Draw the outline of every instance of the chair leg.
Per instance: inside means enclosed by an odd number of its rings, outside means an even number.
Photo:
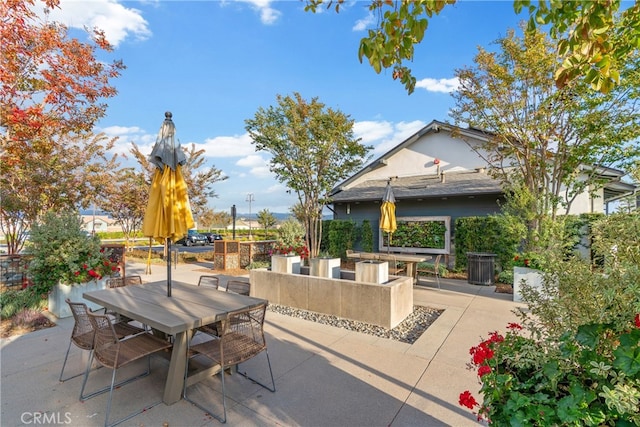
[[[188,401],[203,411],[215,418],[222,423],[226,423],[226,401],[225,376],[225,369],[220,369],[220,374],[222,387],[223,405],[223,415],[221,416],[217,415],[214,411],[191,399],[187,395],[187,379],[188,365],[185,374],[184,381],[183,396],[184,400]]]
[[[439,290],[441,290],[440,282],[439,277],[439,273],[438,275],[437,271],[435,275],[437,283]]]
[[[143,408],[132,413],[110,424],[109,423],[109,417],[112,404],[113,394],[114,388],[120,386],[123,382],[115,384],[116,374],[117,369],[113,369],[111,384],[107,389],[110,391],[109,396],[105,418],[105,427],[112,427],[120,424],[158,405],[163,402],[159,401],[155,402],[148,406],[143,407]],[[150,354],[147,358],[147,366],[148,364],[147,375],[150,371]]]
[[[70,351],[70,350],[72,343],[70,339],[69,343],[65,356],[64,360],[60,374],[59,381],[62,382],[75,378],[81,375],[85,372],[81,372],[73,376],[63,379],[63,375],[66,365]]]
[[[265,352],[269,369],[272,385],[271,387],[268,386],[260,382],[253,378],[249,377],[247,373],[245,372],[240,372],[239,369],[239,364],[236,365],[236,372],[253,382],[272,392],[276,392],[275,385],[270,360],[267,349],[265,349]]]
[[[110,390],[110,386],[106,386],[102,388],[88,394],[84,396],[84,391],[88,378],[90,370],[90,367],[93,361],[93,350],[88,364],[80,394],[79,401],[84,401],[104,393]],[[126,379],[114,385],[117,387],[127,384],[141,378],[148,376],[150,373],[150,359],[148,362],[147,370],[144,372]]]

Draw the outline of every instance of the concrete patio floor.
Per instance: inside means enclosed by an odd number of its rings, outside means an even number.
[[[437,288],[434,281],[422,281],[414,289],[414,304],[444,309],[443,313],[413,345],[367,335],[286,316],[267,311],[265,330],[277,390],[274,394],[238,375],[227,375],[227,425],[234,426],[478,426],[474,414],[457,404],[460,391],[469,390],[476,394],[479,386],[475,373],[466,368],[470,356],[468,350],[490,331],[504,331],[507,323],[518,320],[512,310],[525,305],[512,302],[509,294],[496,293],[494,287],[469,285],[465,281],[441,279],[442,291]],[[103,426],[108,395],[104,394],[83,402],[78,401],[82,376],[60,384],[58,379],[74,320],[60,319],[55,327],[0,340],[1,403],[0,426],[42,425]],[[168,362],[162,358],[153,358],[151,375],[115,390],[112,412],[113,420],[161,399]],[[213,426],[221,424],[190,403],[182,400],[171,406],[161,404],[120,425],[129,426]],[[191,394],[204,393],[214,407],[221,407],[220,378],[215,376],[189,389]],[[196,284],[200,274],[207,274],[205,265],[181,264],[172,270],[173,280]],[[153,265],[153,275],[144,275],[145,265],[127,263],[127,275],[141,274],[144,282],[166,279],[166,267]],[[94,390],[110,382],[110,370],[100,369],[92,373],[87,387]],[[247,371],[262,378],[269,373],[262,355],[242,366]],[[86,360],[79,349],[73,347],[66,373],[81,372]],[[143,364],[133,365],[117,376],[122,379],[129,373],[144,369]],[[222,285],[230,278],[220,274]]]

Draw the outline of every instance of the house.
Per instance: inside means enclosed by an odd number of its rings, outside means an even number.
[[[81,215],[83,227],[87,232],[92,233],[93,231],[98,232],[118,232],[123,230],[120,225],[116,223],[116,220],[112,218],[107,215],[98,215],[84,214]]]
[[[356,173],[335,187],[330,194],[333,205],[334,219],[352,220],[359,224],[364,220],[369,220],[374,229],[379,228],[380,206],[386,185],[390,181],[396,201],[396,216],[398,220],[415,221],[440,221],[447,227],[446,244],[441,249],[426,249],[422,252],[451,254],[451,241],[455,220],[460,217],[481,216],[499,213],[504,197],[501,184],[486,173],[487,164],[479,153],[488,136],[486,132],[471,128],[464,129],[438,121],[432,122],[386,153],[371,162]],[[588,212],[604,212],[608,202],[633,193],[635,186],[621,182],[624,172],[609,168],[599,168],[598,173],[608,181],[595,195],[587,191],[577,196],[569,211],[560,213],[578,214]],[[386,251],[380,231],[374,238],[374,247]],[[415,253],[422,251],[417,248],[405,248]],[[393,248],[394,251],[403,251],[404,248]]]

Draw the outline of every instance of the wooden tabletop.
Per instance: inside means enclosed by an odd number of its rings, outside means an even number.
[[[114,288],[84,293],[84,297],[88,300],[168,334],[172,335],[221,320],[229,312],[241,309],[254,307],[266,301],[261,299],[245,296],[179,282],[172,281],[172,297],[167,296],[167,281],[161,281],[145,284]]]
[[[392,253],[388,253],[380,252],[376,253],[366,252],[351,252],[347,254],[348,258],[362,259],[367,260],[381,260],[385,261],[408,262],[413,263],[424,262],[432,259],[432,255],[427,255]]]

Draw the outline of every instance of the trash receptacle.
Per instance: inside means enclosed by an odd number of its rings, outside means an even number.
[[[479,285],[494,285],[495,260],[496,254],[490,253],[484,253],[468,252],[467,255],[468,259],[467,266],[468,283]]]

